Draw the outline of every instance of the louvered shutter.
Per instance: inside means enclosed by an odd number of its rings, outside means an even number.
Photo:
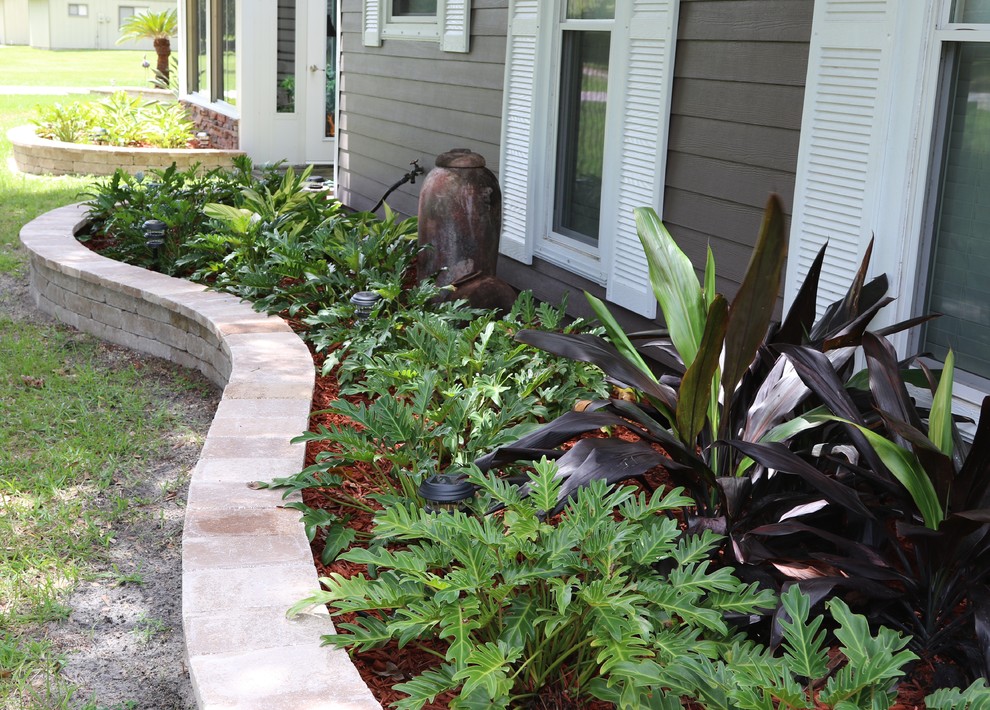
[[[818,0],[815,7],[798,162],[789,256],[785,284],[785,301],[790,304],[821,245],[828,240],[829,246],[820,282],[819,308],[843,296],[864,250],[878,225],[885,143],[890,114],[892,44],[897,32],[894,1]]]
[[[501,253],[525,264],[531,264],[533,251],[532,232],[533,209],[536,202],[533,198],[534,185],[531,179],[534,158],[534,116],[537,44],[537,36],[539,25],[539,0],[511,0],[509,11],[509,35],[507,41],[506,66],[500,163],[500,177],[503,207],[503,227],[500,245]]]
[[[624,50],[622,81],[618,92],[610,86],[610,93],[620,97],[622,127],[620,131],[616,225],[609,263],[606,299],[649,318],[655,317],[657,304],[650,285],[647,261],[637,233],[633,211],[637,207],[652,206],[662,215],[662,204],[677,22],[678,0],[634,0],[628,24],[618,23],[613,41]]]
[[[441,36],[440,41],[442,50],[448,52],[468,53],[470,49],[470,30],[471,0],[441,0],[439,6],[442,12],[441,21]]]
[[[363,23],[363,44],[367,46],[380,47],[382,43],[381,34],[381,22],[382,18],[381,7],[381,0],[364,0]]]

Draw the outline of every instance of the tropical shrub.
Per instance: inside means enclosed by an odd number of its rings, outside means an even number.
[[[156,13],[150,12],[140,12],[127,18],[120,27],[121,35],[117,40],[118,44],[127,41],[139,41],[145,39],[151,39],[157,56],[156,73],[156,84],[167,87],[170,81],[170,59],[171,51],[170,38],[176,36],[178,29],[177,11],[172,9]]]
[[[798,448],[807,425],[795,425],[793,416],[821,405],[782,353],[790,343],[803,343],[840,368],[846,367],[869,321],[885,303],[886,278],[865,282],[868,254],[845,299],[835,303],[815,322],[815,302],[824,249],[820,252],[788,313],[779,325],[771,322],[787,246],[779,202],[771,197],[749,267],[732,305],[714,290],[714,259],[709,255],[705,276],[700,284],[691,264],[651,209],[636,210],[639,233],[650,263],[651,278],[668,330],[648,335],[637,347],[599,300],[588,297],[611,340],[585,334],[569,335],[522,330],[516,338],[562,356],[597,364],[614,384],[632,390],[634,397],[602,402],[591,411],[570,414],[511,445],[511,454],[495,452],[477,461],[482,469],[526,459],[529,447],[544,450],[558,446],[575,435],[604,426],[623,427],[662,447],[667,456],[652,461],[665,464],[675,483],[689,490],[696,504],[687,512],[692,524],[727,533],[735,559],[745,563],[751,555],[742,534],[752,526],[793,517],[823,498],[843,515],[870,516],[856,494],[811,466],[788,468],[790,476],[768,477],[766,466],[751,458],[745,442],[787,442]],[[619,440],[594,446],[610,448],[609,455],[598,456],[596,471],[582,465],[583,475],[614,478],[619,456],[649,457],[645,444]],[[640,475],[642,468],[628,467],[629,475]]]
[[[788,354],[804,381],[826,401],[833,415],[804,417],[809,424],[829,423],[833,428],[819,436],[854,453],[851,457],[818,458],[814,463],[831,476],[854,482],[861,496],[869,502],[873,520],[838,537],[807,526],[771,531],[758,528],[751,533],[831,538],[832,548],[818,560],[806,560],[801,577],[823,593],[835,587],[854,587],[866,591],[871,601],[865,607],[873,620],[912,635],[911,649],[927,660],[952,661],[958,675],[949,682],[978,678],[990,669],[990,652],[985,622],[990,612],[990,509],[986,504],[990,481],[990,398],[985,399],[972,444],[963,440],[951,411],[954,361],[951,350],[939,375],[923,367],[912,372],[897,359],[892,345],[885,338],[868,332],[863,339],[868,375],[846,383],[815,354],[796,349]],[[931,406],[921,407],[909,393],[907,379],[927,385]],[[757,448],[750,453],[785,470],[796,465],[791,457],[778,456],[771,461]]]
[[[709,557],[718,540],[711,532],[684,536],[670,512],[691,502],[678,491],[647,496],[630,487],[608,490],[600,480],[577,492],[555,524],[545,514],[557,504],[560,483],[554,462],[542,460],[529,478],[529,497],[497,478],[476,473],[471,478],[485,493],[478,507],[504,506],[503,515],[476,517],[459,513],[434,515],[411,503],[391,505],[376,516],[375,538],[402,544],[401,550],[375,546],[347,551],[342,558],[375,569],[374,576],[359,575],[348,580],[337,573],[321,580],[325,587],[293,609],[331,602],[338,613],[359,612],[354,623],[339,624],[340,633],[324,637],[324,643],[360,651],[380,647],[394,640],[402,647],[423,638],[447,642],[442,665],[396,687],[409,695],[397,708],[419,708],[445,690],[459,691],[451,707],[517,708],[549,687],[564,685],[571,698],[593,697],[614,701],[624,708],[679,707],[679,698],[665,696],[662,668],[697,654],[715,656],[735,638],[726,616],[744,616],[772,606],[773,596],[736,580],[728,568],[712,568]]]

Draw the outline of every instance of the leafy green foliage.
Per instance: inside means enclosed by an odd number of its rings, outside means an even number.
[[[206,225],[207,218],[202,209],[210,201],[234,201],[240,182],[249,168],[242,163],[241,170],[231,176],[219,169],[202,174],[196,167],[181,172],[175,166],[132,176],[121,170],[99,182],[85,194],[91,220],[90,231],[78,236],[83,241],[96,238],[105,242],[102,252],[110,257],[148,268],[154,267],[168,274],[182,274],[177,262],[185,241]],[[148,219],[159,219],[167,225],[165,244],[155,256],[147,246],[141,225]]]
[[[780,597],[785,618],[781,623],[783,636],[782,653],[778,656],[751,642],[736,642],[718,661],[699,656],[687,656],[669,671],[673,688],[713,709],[736,710],[772,710],[776,708],[834,708],[838,710],[885,709],[890,707],[896,695],[894,688],[904,666],[918,657],[904,648],[909,640],[885,627],[872,634],[865,617],[851,613],[847,605],[838,598],[829,602],[828,607],[836,624],[835,635],[844,662],[834,670],[830,662],[823,616],[810,617],[810,599],[795,585]]]
[[[31,120],[37,127],[36,132],[39,137],[54,140],[73,143],[87,142],[92,128],[92,116],[90,106],[82,101],[68,104],[56,103],[49,106],[38,106],[37,111],[37,117]]]
[[[426,476],[450,467],[465,466],[486,450],[506,444],[579,398],[603,396],[606,387],[595,369],[540,353],[512,340],[517,329],[538,323],[571,331],[584,326],[579,320],[563,327],[564,309],[535,303],[530,293],[523,294],[507,316],[498,319],[493,312],[469,309],[455,304],[443,304],[433,311],[402,310],[402,328],[388,327],[387,347],[380,347],[376,334],[395,321],[376,317],[360,323],[365,335],[356,335],[337,374],[346,385],[341,394],[362,396],[365,401],[337,399],[328,410],[358,425],[324,427],[300,437],[299,441],[319,441],[329,445],[302,474],[322,480],[331,475],[340,476],[354,461],[369,465],[382,493],[415,498],[419,482]]]
[[[341,624],[341,634],[325,637],[328,644],[359,649],[379,648],[392,638],[402,646],[421,638],[447,640],[445,663],[399,688],[410,695],[398,707],[419,708],[442,691],[460,689],[456,707],[508,707],[559,682],[565,667],[570,691],[620,702],[623,706],[646,707],[664,695],[661,669],[685,655],[714,654],[734,636],[725,614],[758,612],[772,604],[772,595],[737,581],[728,569],[712,569],[708,556],[719,541],[710,533],[685,537],[667,512],[691,502],[677,491],[648,497],[628,487],[610,490],[600,480],[577,492],[554,525],[545,518],[546,507],[556,502],[560,485],[553,462],[543,460],[529,477],[530,496],[524,497],[496,477],[475,473],[471,479],[483,490],[480,506],[504,505],[503,515],[478,518],[462,514],[434,515],[410,504],[390,506],[376,517],[375,537],[402,544],[402,549],[351,549],[342,559],[376,567],[377,578],[332,576],[321,580],[326,588],[297,605],[296,611],[310,604],[331,603],[342,612],[361,611],[354,624]]]
[[[990,706],[990,687],[988,687],[985,679],[979,678],[964,690],[955,689],[941,689],[925,698],[926,707],[930,710],[987,710]]]
[[[184,107],[176,102],[143,101],[122,91],[118,91],[96,103],[78,102],[39,107],[34,121],[39,137],[75,143],[105,143],[118,146],[148,146],[160,148],[184,148],[192,137],[194,125],[189,119]],[[106,131],[98,136],[94,133],[98,128]]]

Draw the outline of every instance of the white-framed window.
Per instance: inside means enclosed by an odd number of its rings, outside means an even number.
[[[237,103],[236,46],[236,0],[187,0],[186,9],[187,35],[186,49],[187,55],[187,84],[189,93],[198,94],[211,102],[222,102],[234,107]]]
[[[68,6],[68,15],[74,17],[87,17],[89,13],[88,12],[88,4],[82,4],[70,3]]]
[[[122,27],[125,21],[130,17],[141,14],[146,14],[150,11],[148,7],[125,6],[118,6],[118,28]]]
[[[470,28],[471,0],[364,0],[364,45],[369,46],[380,46],[383,40],[396,39],[437,41],[445,52],[468,52],[470,44]]]
[[[981,222],[989,220],[986,201],[979,198],[982,175],[990,175],[982,160],[987,149],[981,144],[990,133],[980,127],[990,109],[981,83],[990,80],[982,63],[990,58],[990,0],[935,0],[928,2],[817,0],[815,7],[785,289],[785,304],[794,297],[815,254],[827,240],[829,246],[821,279],[819,306],[842,297],[871,239],[875,239],[870,274],[886,274],[894,301],[879,314],[875,328],[938,310],[950,318],[890,336],[902,358],[928,351],[937,358],[951,345],[957,357],[954,410],[978,418],[982,399],[990,390],[990,372],[983,365],[990,356],[990,313],[980,289],[985,276]]]
[[[951,347],[962,382],[990,393],[990,254],[990,201],[986,197],[990,180],[990,0],[957,1],[945,6],[935,34],[940,63],[933,121],[933,144],[926,215],[922,234],[918,289],[921,310],[943,314],[921,328],[918,349],[942,361]]]
[[[634,208],[651,206],[661,214],[677,20],[678,0],[515,0],[510,6],[500,168],[504,208],[501,252],[528,265],[535,256],[605,286],[607,300],[650,318],[656,314],[656,301],[650,286],[647,262],[636,232]]]

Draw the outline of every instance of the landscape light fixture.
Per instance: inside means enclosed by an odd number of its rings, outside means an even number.
[[[460,511],[464,513],[467,509],[467,504],[475,495],[475,486],[465,479],[465,474],[447,474],[434,474],[423,481],[419,487],[418,493],[424,500],[424,507],[427,512],[436,513]]]
[[[149,219],[142,224],[142,229],[146,244],[152,250],[154,262],[157,268],[159,250],[164,245],[167,226],[163,221],[155,219]]]
[[[303,189],[310,192],[322,192],[329,189],[329,184],[324,176],[317,175],[312,175],[306,178]]]
[[[205,131],[200,131],[195,134],[195,138],[199,147],[202,148],[208,148],[211,142],[211,138],[209,133]]]
[[[106,144],[108,141],[108,130],[103,127],[95,127],[91,133],[91,138],[94,143],[100,145]]]
[[[349,303],[355,307],[355,314],[358,319],[365,319],[369,318],[376,304],[381,300],[381,296],[377,293],[372,291],[360,291],[351,296]]]

